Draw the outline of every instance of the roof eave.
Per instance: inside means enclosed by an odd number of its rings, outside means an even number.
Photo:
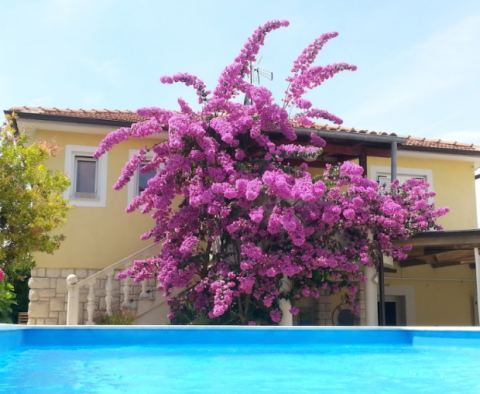
[[[378,134],[359,132],[352,132],[337,130],[300,127],[295,127],[295,131],[298,136],[308,137],[313,133],[327,140],[331,139],[336,140],[340,140],[362,142],[378,144],[390,144],[393,142],[398,142],[398,149],[404,151],[413,151],[431,153],[447,154],[465,156],[476,157],[480,158],[480,150],[454,149],[406,145],[408,139],[405,137],[401,137],[389,134]],[[19,119],[45,121],[50,122],[61,122],[75,124],[106,126],[116,128],[125,127],[129,127],[136,122],[82,117],[18,111],[15,111]],[[13,110],[3,110],[6,115],[12,114]],[[278,134],[282,134],[278,129],[272,132]]]
[[[26,119],[48,121],[61,122],[83,124],[99,125],[104,126],[125,127],[129,127],[135,122],[100,119],[58,115],[45,114],[25,112],[17,111],[19,112],[15,112],[19,118]],[[8,110],[4,110],[5,115],[10,115],[13,111]]]
[[[445,154],[449,154],[466,156],[475,157],[480,157],[480,150],[451,149],[432,147],[423,147],[408,145],[402,145],[397,148],[403,151],[412,151],[425,152]]]

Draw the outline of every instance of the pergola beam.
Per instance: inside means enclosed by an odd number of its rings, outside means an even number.
[[[459,246],[466,249],[469,245],[471,248],[476,247],[480,247],[480,241],[478,236],[468,236],[463,238],[462,237],[428,238],[411,238],[407,240],[400,240],[395,242],[396,245],[402,246],[407,245],[429,247],[433,246],[437,246],[445,248]]]
[[[433,263],[430,265],[434,268],[441,268],[446,267],[463,265],[468,264],[471,262],[469,261],[442,261],[444,262]]]
[[[417,256],[404,260],[403,263],[407,263],[410,261],[415,261],[420,260],[426,263],[434,263],[444,261],[448,261],[464,259],[474,259],[473,250],[465,250],[444,251],[440,253],[426,254],[422,256]],[[413,265],[418,265],[417,263]]]
[[[429,264],[425,261],[418,258],[409,258],[411,259],[404,260],[399,262],[399,266],[402,268],[406,268],[416,266],[422,265],[426,265]]]
[[[457,249],[460,247],[463,249],[467,249],[480,248],[480,230],[476,229],[475,230],[451,231],[434,231],[425,233],[421,233],[414,237],[404,240],[398,240],[394,243],[399,246],[410,245],[413,247],[438,247],[444,249]]]

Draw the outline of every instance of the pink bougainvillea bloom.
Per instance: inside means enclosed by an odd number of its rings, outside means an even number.
[[[2,281],[4,279],[5,275],[4,271],[0,268],[0,281]]]
[[[322,34],[303,50],[294,62],[282,105],[277,104],[271,92],[265,87],[250,83],[251,65],[255,63],[268,33],[289,25],[287,21],[273,20],[257,28],[235,58],[220,74],[216,87],[210,91],[201,79],[186,72],[160,78],[163,84],[181,83],[194,89],[201,107],[197,111],[181,98],[171,110],[152,107],[138,109],[137,114],[145,120],[107,134],[94,155],[101,156],[118,144],[131,138],[143,138],[145,145],[127,163],[114,187],[121,190],[131,179],[140,166],[142,173],[154,172],[146,188],[126,208],[127,213],[137,210],[152,216],[153,226],[140,237],[162,245],[155,256],[134,262],[132,266],[119,274],[119,278],[133,278],[137,283],[156,277],[171,309],[169,320],[183,316],[218,318],[235,316],[235,323],[252,324],[252,311],[266,310],[272,322],[279,323],[283,315],[278,306],[280,299],[298,300],[305,297],[320,298],[320,292],[335,293],[345,290],[348,301],[355,306],[358,289],[356,283],[364,282],[363,266],[373,267],[378,263],[375,259],[380,252],[399,260],[407,257],[408,246],[397,246],[394,240],[405,239],[427,229],[440,229],[435,220],[449,211],[445,208],[436,208],[429,202],[434,195],[423,180],[411,180],[401,184],[397,181],[390,187],[364,177],[362,167],[352,162],[344,162],[337,166],[328,165],[322,175],[312,176],[305,161],[317,160],[325,144],[313,122],[318,119],[341,124],[343,119],[325,110],[316,108],[305,96],[307,92],[343,71],[356,71],[356,66],[345,63],[318,65],[314,63],[323,46],[339,34],[335,32]],[[152,144],[150,136],[168,134],[168,139]],[[278,285],[288,278],[293,285],[287,291]],[[311,133],[304,130],[298,140],[296,128],[311,128]],[[290,313],[298,314],[298,307],[291,307]],[[0,269],[0,281],[5,274]]]
[[[282,313],[279,309],[275,309],[270,312],[270,316],[272,320],[272,321],[277,323],[281,321]]]
[[[296,315],[299,313],[299,309],[297,307],[294,307],[290,308],[290,313],[295,316]]]

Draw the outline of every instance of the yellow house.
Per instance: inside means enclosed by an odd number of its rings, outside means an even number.
[[[98,160],[91,156],[106,134],[120,127],[127,127],[141,119],[132,111],[79,110],[20,107],[9,109],[18,114],[17,127],[28,132],[32,138],[55,140],[62,149],[60,154],[48,163],[51,169],[66,171],[71,181],[71,187],[64,195],[75,206],[62,232],[67,239],[53,255],[38,254],[30,283],[29,324],[92,323],[95,311],[130,307],[138,312],[137,324],[160,324],[167,321],[168,306],[153,281],[136,284],[116,279],[116,273],[138,259],[153,254],[157,247],[141,241],[139,237],[152,226],[151,217],[138,213],[124,214],[125,207],[146,184],[149,174],[141,176],[137,173],[128,186],[120,191],[114,191],[113,186],[128,158],[146,143],[142,139],[123,142]],[[392,158],[396,163],[397,178],[401,181],[414,177],[426,179],[437,193],[435,205],[450,207],[450,213],[438,221],[447,230],[477,229],[475,185],[475,169],[480,168],[480,146],[431,140],[331,126],[316,125],[316,131],[328,142],[323,154],[315,163],[309,163],[313,172],[320,171],[324,164],[356,159],[371,178],[384,183],[391,178]],[[476,310],[476,273],[473,252],[443,258],[434,247],[422,245],[422,254],[386,268],[385,277],[385,294],[387,325],[479,325]],[[341,323],[342,305],[339,297],[324,295],[319,301],[305,300],[297,324],[329,325]],[[366,306],[369,295],[378,298],[370,283],[358,293],[362,312],[356,324],[375,324],[376,306]],[[74,297],[78,291],[79,309],[67,312],[67,297]],[[311,130],[298,128],[297,133],[301,141]],[[164,140],[166,135],[158,134],[151,142]],[[480,232],[473,235],[480,247]]]

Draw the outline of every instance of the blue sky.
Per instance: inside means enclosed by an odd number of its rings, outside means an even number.
[[[191,102],[195,101],[194,91],[183,86],[161,85],[158,81],[160,76],[185,70],[200,77],[212,90],[222,69],[233,60],[248,37],[258,25],[272,19],[288,19],[292,25],[269,35],[261,52],[261,67],[274,72],[274,81],[263,81],[279,101],[286,86],[285,79],[294,60],[304,47],[323,32],[338,31],[340,36],[328,43],[317,59],[316,65],[342,61],[358,65],[358,71],[341,73],[308,95],[316,107],[328,110],[344,119],[344,125],[373,130],[480,144],[480,71],[480,0],[390,0],[294,1],[272,0],[251,1],[207,0],[158,1],[154,0],[0,0],[2,19],[0,38],[3,56],[0,65],[0,109],[23,105],[65,108],[134,109],[144,106],[176,107],[176,98],[180,96]]]
[[[286,86],[285,80],[293,61],[304,47],[323,32],[338,31],[340,36],[328,44],[317,59],[317,65],[343,61],[358,65],[358,72],[340,74],[309,95],[317,107],[329,110],[344,119],[344,125],[403,134],[480,143],[479,101],[480,83],[480,4],[479,0],[443,1],[277,1],[227,1],[83,0],[0,0],[3,13],[0,38],[3,56],[0,66],[0,102],[2,109],[22,105],[51,107],[129,109],[153,105],[176,109],[176,97],[181,96],[190,101],[196,100],[193,91],[181,86],[162,86],[157,79],[162,75],[185,71],[198,75],[213,89],[220,71],[236,56],[246,39],[259,24],[271,19],[289,19],[290,27],[271,33],[262,52],[261,67],[274,72],[274,82],[264,81],[278,99]]]

